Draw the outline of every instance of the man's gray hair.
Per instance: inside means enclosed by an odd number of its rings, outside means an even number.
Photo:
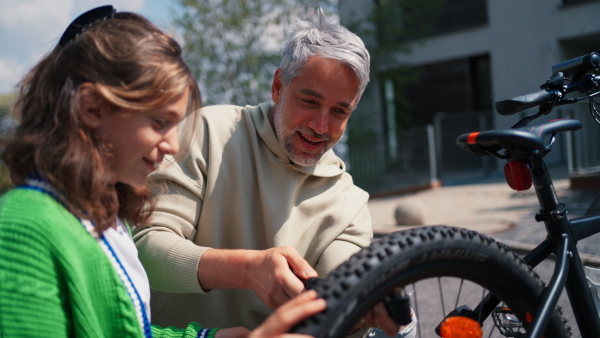
[[[304,65],[310,57],[317,56],[339,60],[343,64],[347,66],[355,72],[359,79],[359,99],[369,81],[370,63],[370,56],[363,42],[358,36],[342,26],[332,22],[331,18],[327,18],[321,9],[317,9],[318,23],[311,22],[298,19],[296,25],[288,36],[283,50],[281,54],[282,60],[280,65],[282,81],[285,85],[301,74]]]

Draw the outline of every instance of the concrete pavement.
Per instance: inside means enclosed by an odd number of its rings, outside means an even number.
[[[379,235],[408,228],[412,226],[397,226],[394,214],[397,205],[406,204],[422,208],[425,225],[451,225],[475,230],[488,235],[520,252],[529,251],[545,238],[544,224],[536,222],[534,217],[539,208],[534,189],[518,192],[511,189],[505,182],[503,176],[495,179],[457,185],[445,186],[408,194],[390,197],[372,198],[369,203],[375,235]],[[571,190],[569,179],[563,176],[553,181],[560,202],[568,205],[569,218],[582,216],[600,191],[578,190]],[[600,266],[600,235],[596,235],[579,242],[578,248],[585,264]]]

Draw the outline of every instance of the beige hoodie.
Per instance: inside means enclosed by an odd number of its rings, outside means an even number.
[[[321,278],[363,246],[367,246],[372,238],[371,218],[367,208],[368,194],[354,185],[351,176],[345,172],[345,165],[332,151],[328,151],[315,166],[305,167],[292,164],[279,144],[267,117],[273,103],[264,103],[257,106],[210,106],[203,108],[195,128],[196,140],[190,147],[190,152],[174,163],[150,176],[150,182],[166,182],[167,191],[160,194],[150,227],[137,230],[134,239],[153,288],[180,294],[152,291],[152,323],[165,326],[172,325],[181,327],[194,320],[206,327],[229,327],[241,325],[251,329],[259,325],[271,312],[250,290],[214,290],[207,293],[200,287],[197,278],[197,268],[203,252],[210,248],[261,250],[277,246],[292,245],[313,266]]]

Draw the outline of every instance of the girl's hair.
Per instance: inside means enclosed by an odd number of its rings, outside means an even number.
[[[13,184],[23,184],[28,177],[39,176],[48,181],[63,197],[62,201],[70,212],[81,218],[87,218],[96,222],[96,231],[101,232],[115,224],[117,216],[135,225],[144,225],[152,212],[140,212],[147,206],[152,211],[151,196],[147,188],[137,189],[122,183],[111,186],[110,182],[112,175],[108,160],[111,155],[110,145],[102,144],[79,118],[78,105],[78,88],[84,81],[93,83],[104,104],[117,108],[131,109],[140,111],[160,107],[183,93],[187,89],[191,90],[188,112],[193,112],[200,108],[200,92],[191,72],[183,59],[180,45],[170,36],[166,34],[140,15],[122,12],[113,14],[111,18],[95,22],[66,43],[62,42],[56,47],[25,75],[19,86],[20,94],[14,108],[15,116],[19,123],[13,135],[6,141],[1,160],[9,167]],[[187,118],[195,118],[195,113]]]

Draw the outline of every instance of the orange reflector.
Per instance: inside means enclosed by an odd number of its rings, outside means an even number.
[[[480,324],[476,321],[470,318],[461,316],[455,316],[446,318],[440,327],[440,333],[441,337],[446,338],[482,338],[482,332]]]
[[[511,188],[517,191],[521,191],[529,189],[531,187],[532,183],[531,173],[525,162],[521,161],[513,161],[505,164],[504,169],[505,176],[508,184]]]

